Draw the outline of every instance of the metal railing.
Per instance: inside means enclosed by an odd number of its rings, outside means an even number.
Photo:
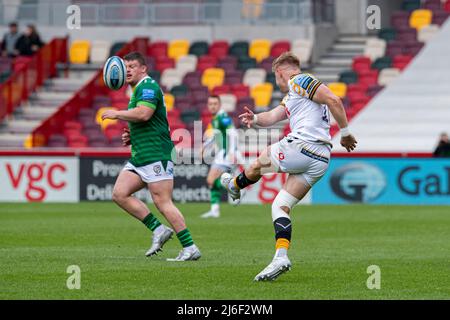
[[[27,100],[31,93],[37,88],[43,85],[44,81],[49,78],[56,75],[56,63],[67,63],[67,48],[68,38],[55,38],[39,50],[36,54],[31,57],[26,59],[12,74],[6,81],[0,84],[0,122],[7,116],[11,114],[22,102]]]
[[[81,25],[110,26],[187,25],[224,25],[269,24],[273,25],[300,24],[310,24],[316,22],[331,22],[334,10],[334,0],[298,0],[260,1],[256,0],[198,1],[176,3],[175,1],[149,2],[142,0],[137,3],[113,3],[97,0],[96,3],[70,1],[60,2],[52,1],[35,3],[13,4],[6,2],[0,3],[0,24],[6,24],[12,20],[17,20],[23,23],[33,23],[38,25],[57,26],[64,26],[69,16],[66,9],[73,4],[78,5],[81,13],[80,17]]]

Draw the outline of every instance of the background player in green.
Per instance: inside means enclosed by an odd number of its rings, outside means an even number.
[[[153,232],[152,244],[145,256],[151,256],[162,250],[163,245],[172,237],[173,233],[172,229],[162,224],[149,210],[145,203],[131,195],[147,186],[156,207],[164,216],[175,231],[183,247],[179,255],[175,258],[166,260],[175,261],[197,260],[201,257],[201,253],[193,241],[182,214],[175,206],[172,201],[173,181],[173,165],[171,154],[174,146],[170,138],[169,125],[162,91],[157,83],[147,75],[147,68],[144,57],[139,52],[132,52],[124,57],[127,72],[125,81],[132,86],[132,94],[127,110],[108,110],[102,114],[102,119],[120,119],[128,122],[129,130],[125,130],[122,139],[125,145],[131,144],[131,158],[119,175],[115,184],[113,192],[113,200],[123,209],[142,222]]]
[[[220,217],[220,204],[222,192],[225,190],[220,183],[220,176],[225,172],[231,173],[235,167],[238,154],[235,130],[232,119],[221,107],[220,96],[213,95],[208,98],[207,105],[209,112],[214,116],[206,131],[207,139],[204,144],[204,150],[214,149],[215,155],[214,159],[207,177],[207,183],[210,190],[210,197],[211,209],[200,217],[204,218],[216,218]]]

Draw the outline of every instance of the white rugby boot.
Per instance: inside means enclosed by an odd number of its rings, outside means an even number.
[[[233,185],[235,183],[230,183],[232,179],[232,178],[231,174],[227,173],[223,173],[221,176],[220,181],[221,185],[227,190],[234,202],[240,200],[241,194],[240,190]]]
[[[165,260],[169,261],[192,261],[200,259],[201,255],[201,253],[197,246],[194,244],[190,246],[182,249],[179,254],[176,258],[169,258]]]
[[[150,248],[148,250],[145,255],[149,257],[156,254],[161,251],[163,246],[166,242],[172,238],[174,232],[171,228],[164,226],[166,225],[162,225],[155,229],[153,233],[152,240],[152,244]]]
[[[269,265],[257,275],[254,279],[254,281],[270,281],[275,280],[279,276],[284,273],[290,270],[291,268],[291,263],[288,257],[286,256],[282,256],[284,257],[275,257]]]

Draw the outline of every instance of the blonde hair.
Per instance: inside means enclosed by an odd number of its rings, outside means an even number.
[[[274,72],[276,68],[282,65],[289,65],[297,68],[300,69],[300,61],[298,57],[294,54],[292,52],[288,51],[283,53],[277,58],[273,61],[272,66],[272,71]]]

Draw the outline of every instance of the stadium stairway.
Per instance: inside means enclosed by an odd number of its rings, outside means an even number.
[[[372,100],[364,109],[355,116],[350,124],[352,130],[358,141],[358,151],[365,152],[390,151],[395,152],[432,152],[435,147],[440,133],[449,131],[450,107],[450,72],[450,60],[448,54],[450,50],[450,19],[448,19],[439,32],[418,54],[405,70],[388,86],[376,96]],[[336,135],[332,141],[336,151],[343,150],[339,143],[340,136]]]
[[[354,57],[363,54],[365,45],[370,36],[346,35],[340,35],[326,54],[320,57],[319,61],[315,65],[312,70],[312,74],[326,84],[338,81],[340,73],[351,68],[352,62]]]
[[[29,100],[16,109],[12,118],[4,123],[0,128],[0,148],[18,148],[27,147],[27,139],[32,131],[57,110],[63,104],[92,77],[95,71],[79,71],[69,70],[67,78],[64,71],[60,69],[58,78],[49,79],[45,82],[44,86],[30,96]]]

